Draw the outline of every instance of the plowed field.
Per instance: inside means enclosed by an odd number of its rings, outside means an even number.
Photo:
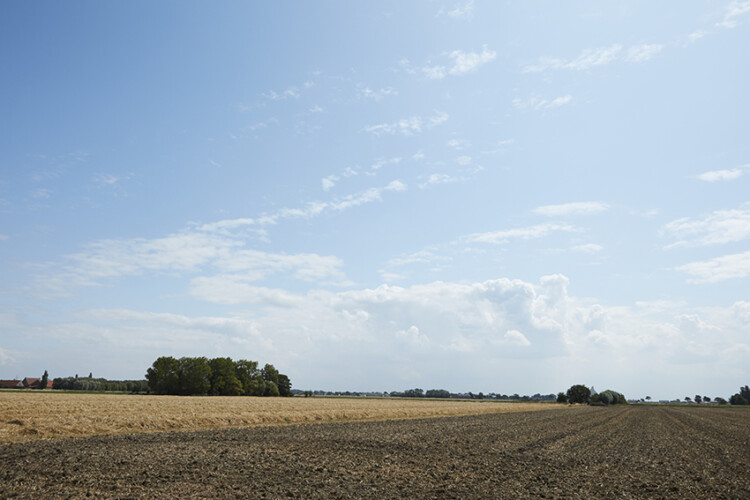
[[[617,408],[584,407],[561,410],[408,420],[295,425],[214,431],[182,432],[50,440],[0,445],[0,498],[60,498],[94,496],[124,498],[288,498],[712,498],[750,499],[750,411],[735,408],[717,409],[633,406]]]

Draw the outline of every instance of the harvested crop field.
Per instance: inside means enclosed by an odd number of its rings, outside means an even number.
[[[230,498],[521,498],[750,498],[750,411],[730,408],[717,409],[631,406],[614,408],[582,407],[549,411],[493,414],[443,418],[262,427],[230,430],[80,438],[0,445],[0,498],[63,498],[84,496],[162,498],[185,497]]]
[[[0,442],[18,442],[48,438],[77,437],[106,434],[119,434],[176,431],[212,430],[267,425],[321,422],[417,418],[490,413],[556,409],[554,404],[432,400],[425,399],[301,398],[217,397],[191,397],[102,394],[76,394],[49,392],[16,392],[0,392]]]

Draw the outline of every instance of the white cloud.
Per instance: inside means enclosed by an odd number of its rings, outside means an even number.
[[[750,277],[750,251],[747,252],[727,255],[704,261],[698,261],[676,267],[677,271],[683,272],[692,276],[687,282],[697,284],[706,283],[714,283],[726,280],[744,278]]]
[[[750,13],[750,1],[742,1],[734,0],[726,8],[723,21],[716,23],[716,26],[726,28],[736,28],[740,23],[738,19],[746,14]]]
[[[707,182],[712,182],[731,180],[737,179],[743,176],[746,172],[750,171],[750,165],[742,165],[744,166],[731,169],[723,169],[705,172],[695,177],[698,179]]]
[[[468,73],[489,62],[490,62],[496,58],[496,52],[489,50],[485,44],[482,49],[482,53],[466,52],[458,50],[453,51],[448,55],[453,59],[454,63],[453,65],[449,70],[450,75],[458,75]]]
[[[431,185],[442,184],[457,182],[459,178],[445,174],[435,173],[428,176],[426,181],[419,184],[419,189],[424,189]]]
[[[322,188],[325,191],[329,191],[333,186],[334,188],[335,184],[339,179],[339,177],[335,175],[329,175],[321,180]]]
[[[380,88],[379,90],[373,90],[368,87],[362,86],[358,86],[358,94],[363,97],[379,101],[386,97],[394,96],[398,96],[398,91],[391,87]]]
[[[496,52],[488,49],[486,45],[484,45],[481,53],[471,52],[464,52],[460,50],[454,50],[446,55],[453,60],[452,65],[448,66],[444,65],[424,65],[421,70],[427,79],[442,79],[449,75],[457,76],[472,72],[496,58]]]
[[[589,243],[590,244],[585,244],[573,246],[571,250],[582,253],[591,254],[598,253],[604,250],[602,246],[597,244]]]
[[[464,155],[459,157],[456,160],[458,164],[462,166],[466,166],[470,164],[472,160],[471,156]]]
[[[318,105],[315,105],[311,107],[307,110],[311,113],[319,113],[324,111],[323,108]]]
[[[540,224],[538,225],[512,229],[471,234],[462,237],[460,241],[479,243],[502,244],[514,239],[518,239],[525,240],[541,238],[552,232],[571,232],[576,231],[574,227],[569,225],[555,224]]]
[[[547,57],[540,58],[537,64],[524,66],[523,72],[540,72],[553,69],[588,70],[594,67],[607,64],[617,59],[622,51],[622,45],[615,44],[611,46],[592,49],[584,49],[578,57],[570,61],[563,59]]]
[[[438,12],[438,16],[446,15],[452,18],[457,19],[470,19],[473,17],[475,5],[474,4],[474,0],[469,0],[465,2],[457,4],[449,10],[445,8],[441,8]]]
[[[434,115],[426,119],[419,117],[414,117],[402,119],[392,123],[387,123],[368,126],[364,128],[365,131],[372,133],[377,136],[384,135],[392,135],[399,134],[405,136],[410,136],[421,133],[426,128],[430,128],[444,123],[449,118],[448,114],[437,110]]]
[[[395,165],[401,162],[401,157],[393,157],[395,158],[386,159],[382,158],[377,160],[370,168],[373,172],[374,171],[378,170],[385,166],[390,165]]]
[[[652,59],[662,51],[665,45],[657,44],[643,44],[636,46],[630,47],[627,51],[624,57],[626,61],[637,63],[648,61]]]
[[[100,174],[94,177],[93,182],[101,186],[112,186],[126,180],[128,180],[135,174],[129,173],[129,174],[119,176],[111,174]],[[214,161],[209,160],[213,165]]]
[[[263,94],[263,97],[270,100],[283,100],[291,98],[298,99],[301,95],[297,87],[291,86],[284,90],[285,91],[278,92],[271,90]]]
[[[534,110],[551,109],[560,107],[571,102],[573,97],[570,95],[565,95],[549,100],[536,97],[532,97],[526,100],[522,100],[517,98],[512,101],[513,105],[517,108],[522,109],[526,109],[526,108]]]
[[[447,142],[447,146],[452,148],[456,150],[463,150],[471,147],[471,143],[467,140],[463,139],[452,139]]]
[[[531,343],[520,331],[516,330],[508,330],[503,337],[508,343],[520,346],[526,347],[531,345]]]
[[[750,203],[745,203],[738,209],[715,211],[701,219],[682,218],[670,222],[664,226],[662,232],[680,239],[668,247],[723,244],[740,241],[750,238]]]
[[[573,215],[585,215],[599,213],[608,210],[609,206],[607,204],[599,202],[574,202],[562,204],[541,206],[534,209],[533,213],[540,215],[551,217],[559,217]]]

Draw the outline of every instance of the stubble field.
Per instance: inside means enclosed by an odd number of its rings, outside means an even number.
[[[0,443],[29,441],[38,439],[174,431],[214,430],[267,425],[365,420],[420,418],[459,415],[553,409],[556,405],[548,404],[412,399],[298,398],[218,397],[197,397],[97,394],[76,394],[51,392],[0,391]]]
[[[0,445],[0,498],[190,498],[677,498],[750,499],[750,411],[732,408],[632,406],[628,407],[576,407],[542,411],[486,414],[440,418],[252,427],[242,429],[121,435],[45,440]]]

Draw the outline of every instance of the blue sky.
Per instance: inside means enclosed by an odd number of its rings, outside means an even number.
[[[114,378],[140,378],[157,356],[228,356],[274,363],[298,388],[382,391],[414,387],[506,393],[558,392],[577,382],[621,391],[630,397],[728,396],[750,380],[750,193],[749,89],[750,2],[483,2],[479,1],[335,2],[132,2],[4,3],[0,8],[0,363],[2,378],[82,373]]]

